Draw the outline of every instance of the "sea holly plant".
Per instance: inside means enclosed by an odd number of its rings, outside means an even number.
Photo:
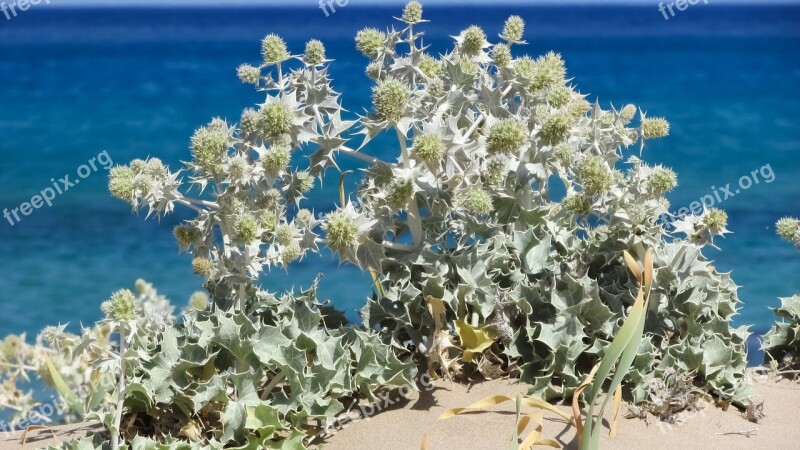
[[[765,353],[765,360],[777,372],[787,371],[791,373],[800,367],[800,295],[797,294],[791,297],[781,299],[781,306],[774,310],[776,314],[781,320],[775,323],[764,337],[762,347]],[[793,244],[800,250],[800,220],[790,217],[786,217],[776,222],[776,231],[780,237]]]
[[[383,31],[367,27],[356,35],[356,48],[369,60],[365,73],[373,80],[372,107],[356,127],[363,138],[358,150],[367,165],[364,178],[353,199],[323,219],[328,246],[345,260],[380,274],[380,288],[361,312],[365,322],[400,352],[410,349],[434,362],[434,374],[494,377],[515,373],[532,384],[534,393],[547,399],[570,397],[608,347],[634,302],[630,287],[636,284],[621,255],[624,249],[643,259],[645,247],[653,250],[654,276],[644,337],[624,381],[632,385],[635,402],[645,401],[648,383],[671,368],[693,375],[696,384],[737,401],[748,395],[744,383],[746,328],[732,329],[731,319],[739,307],[737,287],[728,274],[716,272],[701,251],[726,232],[726,213],[715,209],[679,220],[672,234],[660,218],[670,214],[665,195],[678,185],[673,170],[641,160],[646,142],[669,135],[669,123],[632,105],[605,108],[577,90],[560,55],[551,52],[539,57],[520,56],[525,22],[515,15],[507,20],[496,44],[479,26],[470,26],[453,37],[453,48],[438,56],[422,43],[424,19],[420,6],[412,2],[400,19],[402,28]],[[372,139],[382,133],[396,138],[394,159],[382,160],[370,154]],[[442,300],[443,309],[428,299]]]

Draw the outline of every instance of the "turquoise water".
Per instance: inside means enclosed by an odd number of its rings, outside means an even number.
[[[800,214],[800,126],[800,7],[729,7],[692,8],[666,22],[655,7],[427,8],[426,40],[435,52],[446,50],[452,34],[475,22],[496,37],[506,16],[515,11],[528,21],[527,52],[536,55],[552,49],[563,54],[574,83],[592,99],[619,106],[631,102],[672,122],[672,136],[649,145],[643,158],[671,166],[680,174],[680,187],[669,196],[675,210],[730,183],[732,193],[740,178],[757,169],[758,183],[718,205],[729,212],[732,235],[717,242],[722,251],[710,252],[719,270],[732,270],[745,305],[736,323],[753,324],[756,331],[767,330],[778,298],[800,291],[800,254],[775,236],[771,226],[784,214]],[[318,9],[164,9],[109,10],[37,8],[0,25],[0,208],[15,208],[68,173],[74,181],[79,167],[104,150],[118,164],[150,154],[175,165],[188,157],[188,139],[195,128],[217,115],[236,121],[241,109],[263,99],[234,77],[237,64],[258,61],[260,37],[270,32],[282,34],[296,53],[310,36],[323,40],[335,62],[331,71],[346,108],[358,112],[369,105],[369,85],[362,71],[367,62],[354,51],[352,37],[361,26],[388,27],[395,9],[346,7],[327,17]],[[158,222],[131,215],[129,206],[108,197],[105,171],[101,168],[53,200],[53,206],[37,209],[13,226],[0,217],[0,334],[39,331],[43,326],[60,322],[87,323],[99,317],[98,304],[113,291],[145,277],[180,305],[201,283],[191,272],[188,255],[179,255],[170,230],[186,214],[183,210]],[[352,317],[370,292],[370,278],[325,252],[292,267],[289,273],[276,269],[264,283],[272,290],[309,284],[318,272],[326,273],[320,291]],[[309,205],[319,212],[326,211],[336,194],[332,191]],[[331,172],[328,185],[333,186],[337,176]]]

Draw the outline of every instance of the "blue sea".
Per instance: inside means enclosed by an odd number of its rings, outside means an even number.
[[[650,143],[642,156],[648,161],[672,166],[680,176],[680,187],[669,195],[674,210],[730,184],[732,193],[746,175],[752,185],[718,204],[729,213],[732,234],[716,242],[720,249],[708,252],[719,270],[733,271],[744,305],[735,323],[752,325],[757,333],[769,328],[778,298],[800,292],[800,253],[774,235],[773,223],[782,216],[800,213],[800,7],[695,5],[666,21],[653,2],[653,6],[585,6],[555,7],[506,6],[426,8],[425,38],[434,53],[445,51],[461,28],[478,23],[496,37],[506,16],[516,12],[527,21],[526,52],[535,55],[551,50],[562,53],[574,84],[604,105],[634,103],[653,116],[666,116],[672,123],[671,137]],[[327,16],[310,0],[307,8],[203,8],[73,9],[41,4],[9,20],[0,15],[0,208],[16,208],[66,174],[74,181],[78,168],[105,150],[115,164],[146,156],[160,157],[174,168],[189,158],[188,141],[194,129],[218,115],[236,122],[242,109],[264,98],[237,80],[234,69],[242,62],[258,63],[260,38],[269,33],[281,34],[297,54],[311,36],[323,40],[334,63],[330,72],[346,108],[355,113],[369,106],[370,85],[362,71],[367,61],[354,50],[353,37],[362,26],[389,27],[400,7],[359,7],[355,1]],[[106,172],[101,168],[14,225],[0,217],[0,334],[28,332],[31,336],[47,325],[70,321],[72,327],[99,319],[99,303],[117,288],[130,287],[141,276],[181,306],[202,281],[191,273],[189,256],[179,254],[170,229],[188,214],[180,209],[160,221],[131,214],[130,207],[108,196]],[[288,272],[275,268],[264,283],[271,290],[307,286],[322,272],[321,293],[352,318],[372,290],[369,276],[339,262],[329,251],[294,265]],[[335,199],[335,188],[306,205],[323,213]],[[358,164],[342,159],[343,169],[358,169]],[[325,183],[333,188],[338,176],[332,172]]]

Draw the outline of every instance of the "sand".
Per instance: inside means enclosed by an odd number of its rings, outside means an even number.
[[[423,436],[428,435],[430,450],[507,450],[512,435],[515,420],[513,403],[497,405],[488,411],[464,414],[440,422],[436,418],[447,409],[463,406],[491,395],[504,395],[512,397],[527,390],[526,385],[505,380],[495,380],[467,386],[438,381],[428,390],[410,394],[404,399],[398,394],[383,399],[373,405],[374,412],[366,408],[357,415],[369,417],[332,426],[336,433],[319,442],[324,450],[418,450]],[[777,381],[754,375],[754,388],[757,399],[765,401],[764,410],[767,416],[757,424],[749,422],[732,406],[727,412],[712,406],[686,417],[683,423],[669,426],[654,419],[620,419],[618,433],[614,439],[609,437],[605,428],[600,447],[605,450],[624,449],[670,450],[787,449],[800,448],[800,428],[798,418],[800,410],[800,383],[787,380]],[[553,439],[566,449],[577,449],[574,429],[554,413],[545,412],[542,437]],[[55,427],[56,440],[65,440],[85,435],[93,430],[91,424]],[[39,448],[53,442],[53,434],[48,430],[30,430],[25,448]],[[0,450],[21,448],[21,433],[0,434]],[[569,412],[568,406],[559,406],[564,412]]]

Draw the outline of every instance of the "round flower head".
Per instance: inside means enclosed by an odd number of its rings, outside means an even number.
[[[584,188],[588,193],[593,194],[599,192],[603,192],[609,189],[612,183],[612,176],[606,163],[600,156],[588,156],[579,162],[577,173],[581,181]]]
[[[115,197],[128,203],[135,204],[136,199],[135,178],[136,175],[132,169],[126,166],[116,166],[111,169],[109,173],[109,183],[108,185],[110,193]]]
[[[460,46],[461,52],[469,56],[477,56],[483,49],[486,42],[486,37],[485,33],[481,27],[474,25],[468,28],[461,33],[461,42]]]
[[[200,232],[196,227],[186,224],[182,224],[175,227],[173,231],[174,236],[179,245],[180,249],[184,252],[191,245],[200,239]]]
[[[358,225],[354,218],[342,211],[335,211],[327,216],[324,226],[328,239],[328,246],[336,251],[342,251],[348,249],[357,243],[358,233]]]
[[[285,223],[278,226],[275,232],[275,238],[277,242],[281,245],[286,246],[292,243],[294,239],[296,234],[296,230],[290,225]]]
[[[663,137],[668,135],[670,127],[668,122],[663,118],[647,118],[642,121],[641,129],[642,137],[645,139],[650,139]]]
[[[469,212],[478,215],[483,215],[491,213],[493,211],[492,196],[486,191],[479,187],[473,187],[468,189],[463,193],[461,201],[461,206]]]
[[[261,226],[264,231],[269,233],[276,232],[280,218],[279,214],[275,211],[267,211],[261,214]]]
[[[506,20],[501,37],[512,43],[517,42],[521,42],[522,38],[524,32],[525,24],[522,18],[515,15],[510,17]]]
[[[566,167],[570,167],[573,161],[575,153],[572,147],[566,144],[561,144],[556,147],[554,151],[554,155],[562,165]]]
[[[274,188],[271,188],[263,194],[259,201],[260,206],[274,211],[283,208],[283,197],[280,191]]]
[[[566,74],[564,63],[560,55],[553,52],[552,51],[534,61],[529,58],[520,58],[515,63],[515,67],[519,74],[530,81],[528,88],[533,91],[548,89],[556,87],[564,83],[564,78]]]
[[[192,261],[192,268],[194,273],[198,275],[204,276],[208,276],[212,272],[213,268],[213,263],[208,259],[204,257],[195,257]]]
[[[271,34],[262,39],[262,55],[266,63],[274,64],[282,62],[290,58],[287,47],[283,39],[279,35]]]
[[[411,155],[414,159],[431,167],[437,167],[444,154],[445,145],[439,136],[431,132],[424,132],[414,137]]]
[[[249,164],[247,158],[241,155],[235,155],[229,159],[227,167],[227,171],[231,180],[237,181],[241,181],[244,179],[248,169]]]
[[[259,82],[261,75],[260,69],[251,65],[247,64],[241,64],[237,69],[237,76],[243,83],[256,85]]]
[[[386,203],[391,207],[395,209],[401,209],[406,206],[414,193],[412,180],[407,179],[396,179],[389,183],[386,189]]]
[[[624,124],[628,124],[632,120],[635,115],[637,111],[637,107],[632,104],[626,104],[620,111],[620,117]]]
[[[241,243],[250,243],[259,237],[259,225],[257,220],[250,214],[242,214],[234,223],[234,238]]]
[[[405,7],[403,11],[402,20],[412,24],[420,22],[422,18],[422,6],[419,2],[415,1],[410,1]]]
[[[193,153],[194,161],[202,170],[209,172],[213,172],[216,166],[220,163],[222,155],[227,151],[229,137],[228,131],[224,130],[217,126],[211,126],[207,127],[202,127],[195,132],[191,139],[191,144]]]
[[[249,134],[257,132],[259,128],[260,116],[258,112],[251,108],[246,108],[248,109],[243,110],[241,118],[241,127],[242,131]]]
[[[365,28],[357,33],[355,40],[356,40],[356,49],[366,56],[372,59],[377,58],[382,50],[384,50],[386,37],[385,33],[373,28]]]
[[[572,128],[573,120],[572,116],[567,113],[558,113],[550,116],[546,119],[538,133],[544,143],[550,145],[556,145],[566,140],[570,135]]]
[[[145,164],[144,173],[156,179],[165,179],[168,173],[168,169],[164,164],[159,158],[149,158]]]
[[[293,118],[293,113],[288,105],[282,102],[268,103],[264,108],[260,110],[260,129],[264,137],[271,138],[276,138],[291,131]]]
[[[788,241],[796,240],[798,233],[800,230],[800,221],[797,219],[789,217],[785,217],[776,222],[776,231],[779,236]]]
[[[434,78],[439,76],[441,72],[441,62],[434,57],[427,54],[423,54],[419,60],[418,67],[426,76],[430,78]]]
[[[728,217],[726,213],[722,210],[715,208],[711,208],[707,212],[703,218],[703,223],[710,231],[715,233],[723,230],[727,225],[727,221]]]
[[[507,154],[513,154],[524,144],[527,138],[527,130],[523,124],[513,118],[506,118],[498,121],[491,126],[488,133],[487,144],[487,149],[490,154],[496,154],[500,153]]]
[[[295,222],[302,227],[308,226],[309,224],[313,222],[314,218],[313,214],[310,210],[303,208],[305,209],[300,209],[297,213],[295,217]]]
[[[301,257],[303,253],[303,251],[299,244],[295,242],[291,242],[290,244],[282,248],[281,255],[281,263],[285,266],[295,261]]]
[[[657,195],[661,195],[671,191],[677,186],[677,174],[671,169],[663,167],[655,167],[653,170],[648,179],[648,186],[651,192]]]
[[[508,157],[501,154],[492,158],[487,161],[485,178],[490,185],[499,185],[503,183],[507,177],[509,166]]]
[[[325,48],[322,42],[315,39],[313,39],[307,42],[304,55],[304,63],[311,65],[318,65],[323,63],[325,59]]]
[[[280,145],[270,147],[270,148],[263,157],[262,162],[262,166],[269,175],[275,176],[287,168],[291,157],[291,153],[288,146]]]
[[[512,58],[509,46],[505,44],[497,44],[492,47],[492,55],[493,61],[497,67],[505,67],[510,64]]]
[[[373,88],[372,97],[379,119],[392,123],[397,123],[403,116],[410,96],[410,92],[408,87],[400,81],[393,79],[388,79],[380,82]]]
[[[204,311],[208,307],[209,303],[209,298],[207,294],[203,292],[197,291],[192,294],[189,300],[189,305],[195,310],[200,311]]]
[[[297,185],[298,189],[301,193],[305,193],[309,192],[313,188],[315,184],[314,177],[307,171],[300,171],[294,174],[297,181]]]
[[[367,76],[374,80],[379,80],[383,72],[382,68],[382,64],[376,61],[373,61],[368,64],[366,68],[365,72]]]
[[[141,159],[135,159],[130,162],[129,166],[136,176],[145,172],[147,166],[147,162]]]
[[[551,90],[548,94],[548,102],[552,107],[559,108],[568,104],[572,98],[572,89],[565,86],[560,86]]]
[[[578,194],[573,194],[566,197],[562,202],[563,205],[570,213],[575,214],[585,215],[589,213],[592,205],[590,199],[582,195]]]
[[[127,289],[123,289],[116,292],[106,301],[101,304],[101,309],[109,319],[116,321],[130,321],[136,318],[135,298],[134,293]]]

